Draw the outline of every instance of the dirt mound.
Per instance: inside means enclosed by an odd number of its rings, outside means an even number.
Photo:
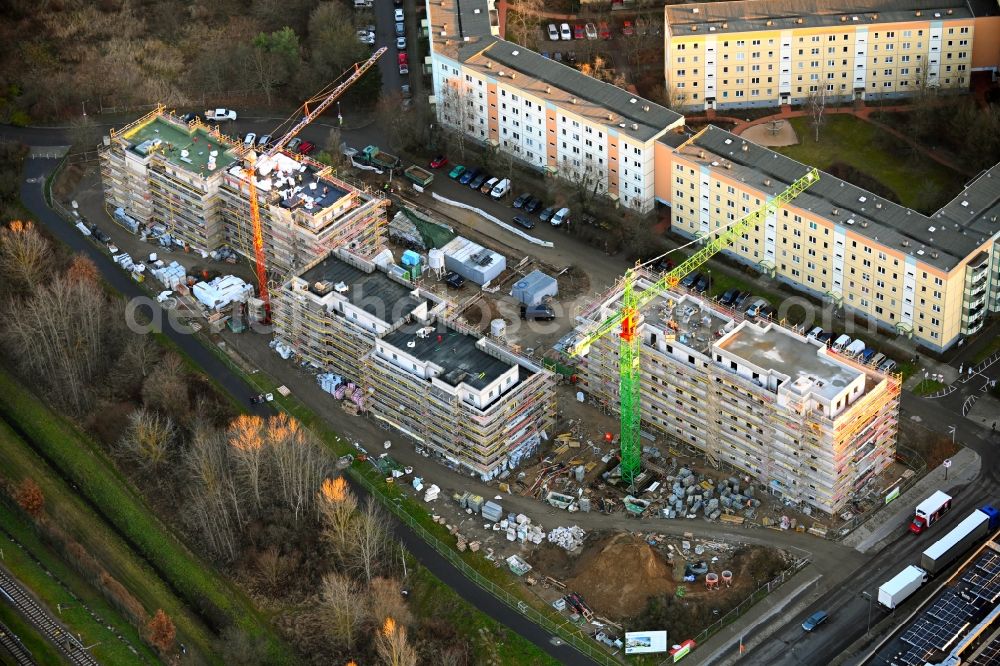
[[[626,533],[619,533],[606,538],[603,542],[588,544],[588,548],[575,564],[571,577],[566,580],[568,589],[579,593],[597,613],[615,618],[633,616],[645,608],[648,597],[673,591],[672,569],[663,556],[641,539]]]

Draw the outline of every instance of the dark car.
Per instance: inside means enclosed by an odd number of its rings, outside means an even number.
[[[473,168],[465,171],[459,178],[459,183],[467,185],[481,174],[481,170],[477,168]]]
[[[565,61],[569,63],[574,64],[578,61],[574,51],[567,51],[564,55]]]
[[[731,304],[733,308],[740,308],[747,299],[752,295],[750,291],[741,290],[737,290],[736,294]]]
[[[710,286],[709,277],[706,275],[701,275],[697,280],[694,286],[694,289],[699,292],[706,292]]]
[[[539,214],[539,219],[543,222],[548,222],[558,209],[559,208],[555,206],[551,206],[543,209]]]
[[[757,316],[764,319],[774,319],[778,312],[777,309],[770,305],[766,305],[758,310]]]
[[[454,271],[450,271],[446,276],[445,281],[448,286],[454,288],[461,288],[466,281],[464,277]]]
[[[541,207],[542,203],[541,199],[536,197],[532,196],[524,203],[523,210],[528,213],[534,213]]]
[[[522,215],[518,215],[513,218],[513,222],[518,225],[526,229],[534,229],[535,223],[531,219]]]
[[[204,118],[200,113],[190,112],[185,114],[181,118],[184,122],[188,123],[192,122],[197,119],[204,122]]]
[[[471,189],[476,190],[480,188],[483,184],[489,177],[488,173],[482,172],[474,177],[468,184]]]
[[[834,334],[825,331],[816,336],[816,340],[822,343],[827,344],[832,338]]]
[[[93,238],[102,244],[106,244],[111,241],[111,237],[106,233],[101,230],[97,225],[91,225],[90,228]]]
[[[725,291],[719,299],[719,304],[726,306],[731,306],[733,303],[739,292],[735,289],[730,289]]]
[[[521,209],[530,198],[530,193],[523,193],[514,199],[512,203],[512,207],[516,209]]]
[[[555,313],[552,307],[546,304],[528,306],[522,305],[520,309],[520,315],[521,319],[528,319],[544,321],[550,321],[555,319]]]
[[[701,279],[702,275],[699,273],[691,273],[686,276],[681,280],[680,284],[684,287],[690,289],[694,288],[697,282]]]
[[[653,270],[659,273],[663,273],[668,271],[674,268],[675,264],[671,259],[661,259],[653,266]]]
[[[803,630],[807,632],[811,632],[830,618],[827,612],[822,610],[814,613],[805,620],[802,625]]]

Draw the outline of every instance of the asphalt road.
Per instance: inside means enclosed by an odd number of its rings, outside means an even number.
[[[396,535],[419,561],[432,573],[477,609],[529,640],[555,659],[568,664],[597,664],[566,644],[553,644],[550,634],[506,605],[464,576],[448,561],[406,526],[394,521]],[[42,192],[43,179],[59,164],[57,159],[31,158],[26,160],[21,192],[22,202],[53,235],[72,249],[91,258],[109,285],[129,299],[141,299],[162,316],[163,312],[156,303],[111,260],[109,255],[87,240],[46,205]],[[232,395],[250,412],[265,416],[272,411],[267,405],[252,405],[250,400],[253,390],[195,336],[182,333],[173,326],[163,326],[163,333]],[[365,495],[363,488],[355,487],[357,494]]]

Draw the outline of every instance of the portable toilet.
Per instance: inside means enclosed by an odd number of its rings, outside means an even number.
[[[412,250],[405,250],[401,257],[401,262],[403,266],[411,267],[420,265],[421,259],[420,255]]]

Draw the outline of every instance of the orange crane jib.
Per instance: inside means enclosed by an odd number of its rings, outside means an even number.
[[[306,113],[288,132],[275,142],[271,148],[260,157],[268,160],[276,155],[303,129],[320,115],[352,85],[366,73],[388,49],[381,46],[366,62],[354,64],[349,76],[345,78],[329,93],[321,93],[304,103],[303,107]],[[256,159],[252,151],[247,151],[244,172],[247,179],[254,247],[255,266],[260,300],[263,302],[264,322],[269,324],[271,312],[269,292],[267,285],[267,268],[255,175],[255,167]],[[309,104],[320,102],[309,112]]]

